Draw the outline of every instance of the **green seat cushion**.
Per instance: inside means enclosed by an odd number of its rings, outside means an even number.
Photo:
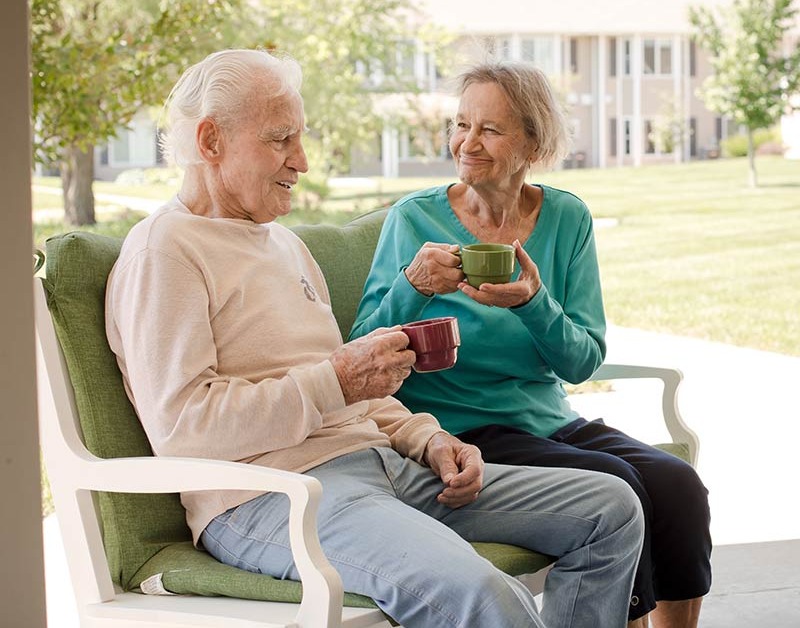
[[[687,443],[664,443],[655,445],[653,445],[657,448],[672,454],[690,464],[691,462],[689,447]]]
[[[220,562],[206,552],[196,549],[191,541],[169,544],[146,562],[136,575],[135,580],[140,583],[151,577],[160,575],[163,587],[170,592],[180,594],[190,594],[208,596],[226,596],[246,599],[293,603],[300,603],[303,586],[297,581],[276,579],[269,576],[239,569]],[[346,606],[359,607],[375,607],[373,600],[368,597],[351,593],[345,593],[344,601]]]
[[[105,337],[104,304],[106,279],[120,251],[122,240],[84,232],[75,232],[50,238],[46,243],[47,259],[45,285],[49,307],[73,385],[80,423],[87,448],[98,457],[106,458],[153,455],[145,434],[126,394],[116,360]],[[193,545],[178,494],[99,493],[97,497],[102,521],[105,548],[113,581],[124,590],[136,590],[142,581],[160,573],[163,586],[170,592],[203,595],[223,595],[261,600],[298,601],[302,591],[300,583],[247,572],[220,563]],[[362,217],[343,227],[318,226],[295,228],[320,262],[330,287],[335,310],[344,336],[349,332],[385,213],[380,211]],[[511,575],[532,572],[552,561],[548,558],[520,548],[495,544],[476,544],[479,552]],[[347,593],[347,606],[373,605],[369,598]]]

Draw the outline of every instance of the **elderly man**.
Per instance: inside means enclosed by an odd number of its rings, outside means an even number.
[[[298,64],[260,51],[230,50],[211,55],[185,72],[169,97],[166,149],[186,172],[179,195],[131,230],[110,277],[107,292],[107,334],[122,371],[127,390],[157,455],[198,456],[245,462],[309,474],[319,479],[324,491],[317,523],[323,550],[342,576],[345,589],[372,597],[383,610],[406,627],[468,626],[494,628],[531,626],[623,627],[644,528],[636,495],[618,478],[586,471],[483,465],[479,451],[443,431],[431,414],[411,413],[392,397],[416,359],[399,327],[381,329],[344,345],[331,311],[325,279],[302,241],[273,221],[291,210],[291,190],[308,166],[301,139],[305,125]],[[288,504],[283,495],[217,491],[182,494],[194,540],[222,562],[279,577],[296,578],[287,530]],[[547,580],[541,618],[529,590],[477,555],[467,541],[500,541],[559,557]]]

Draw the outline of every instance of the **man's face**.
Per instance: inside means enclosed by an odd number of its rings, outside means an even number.
[[[255,97],[248,117],[237,122],[234,128],[226,131],[222,158],[219,163],[219,185],[215,195],[222,217],[246,219],[259,223],[267,223],[291,211],[291,189],[297,184],[299,173],[307,173],[308,165],[301,139],[304,128],[304,116],[302,100],[298,93],[291,91],[276,98]]]

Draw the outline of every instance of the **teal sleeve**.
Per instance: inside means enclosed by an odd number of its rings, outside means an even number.
[[[541,357],[560,379],[573,383],[582,382],[589,378],[604,360],[606,348],[604,337],[606,327],[595,244],[590,214],[586,213],[583,217],[578,228],[575,243],[569,258],[565,263],[567,268],[561,301],[556,300],[544,284],[528,303],[510,310],[520,318],[528,330]]]
[[[391,209],[388,214],[380,235],[370,272],[366,281],[363,294],[349,338],[353,339],[365,335],[379,327],[384,327],[411,322],[420,318],[426,306],[433,299],[420,293],[410,284],[405,275],[404,270],[411,262],[422,244],[416,236],[416,231],[405,224],[405,219],[400,211]]]

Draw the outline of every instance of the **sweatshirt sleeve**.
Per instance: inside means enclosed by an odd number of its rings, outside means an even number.
[[[374,421],[377,425],[380,431],[389,436],[392,448],[402,455],[413,459],[421,464],[425,464],[424,457],[428,442],[433,435],[443,431],[438,422],[430,413],[417,413],[413,414],[399,401],[393,397],[386,398],[370,401],[369,409],[365,417]]]
[[[532,337],[536,349],[557,376],[568,382],[579,383],[589,378],[604,360],[606,348],[604,337],[606,325],[603,305],[595,243],[590,215],[587,210],[581,218],[564,274],[562,303],[553,296],[545,284],[528,303],[510,310],[523,322]]]
[[[416,230],[410,225],[402,212],[393,207],[389,212],[382,228],[370,271],[365,284],[363,294],[349,338],[352,339],[363,336],[379,327],[386,327],[418,320],[433,297],[427,297],[416,290],[409,282],[404,272],[424,242],[418,235]]]
[[[222,375],[217,370],[217,356],[209,313],[208,293],[202,273],[166,253],[144,250],[113,272],[107,291],[107,334],[125,378],[126,387],[156,454],[238,460],[299,444],[312,432],[321,427],[323,414],[344,407],[344,400],[334,369],[328,360],[306,367],[290,369],[282,378],[254,381]]]

